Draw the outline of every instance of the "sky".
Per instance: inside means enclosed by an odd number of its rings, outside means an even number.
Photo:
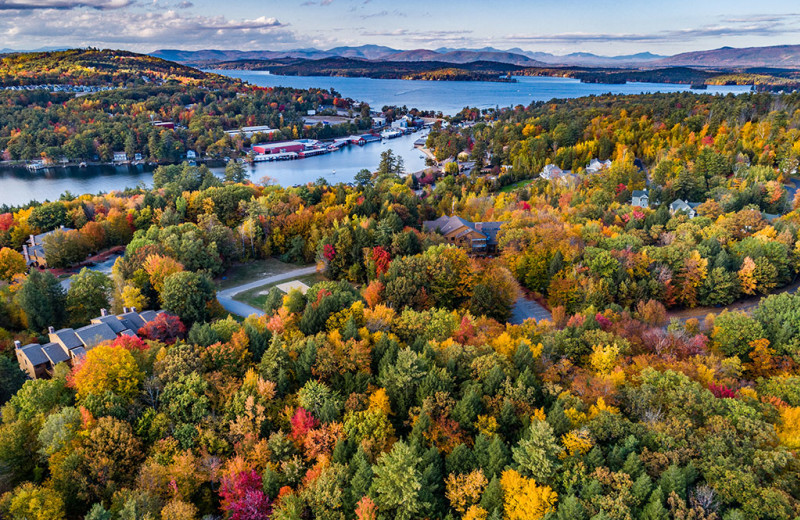
[[[377,44],[401,49],[474,48],[490,47],[555,53],[590,52],[606,55],[616,55],[649,52],[667,54],[729,46],[736,47],[800,44],[800,4],[795,0],[705,0],[557,0],[467,0],[453,1],[425,0],[157,0],[0,0],[0,48],[23,50],[92,46],[146,52],[167,48],[192,50],[206,49],[279,50]]]

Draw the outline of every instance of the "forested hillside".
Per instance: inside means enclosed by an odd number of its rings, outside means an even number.
[[[0,56],[0,86],[54,84],[131,86],[170,81],[181,83],[202,84],[209,86],[222,86],[234,83],[230,78],[206,73],[194,68],[146,55],[117,50],[83,49],[72,49],[65,51],[26,53],[19,53]]]
[[[390,150],[373,172],[360,171],[353,185],[318,183],[288,188],[248,182],[241,166],[231,162],[223,179],[191,164],[158,167],[152,189],[64,197],[58,201],[7,208],[0,215],[0,402],[0,514],[15,519],[196,519],[208,515],[238,520],[375,519],[617,519],[794,520],[800,513],[800,296],[781,292],[798,278],[800,210],[788,191],[798,160],[798,97],[758,94],[730,97],[672,94],[645,96],[603,96],[494,111],[465,110],[446,127],[436,126],[427,143],[438,157],[477,161],[472,173],[407,176]],[[45,343],[47,327],[81,326],[107,308],[116,313],[130,307],[169,311],[131,337],[121,336],[93,348],[80,360],[55,365],[51,377],[26,381],[15,360],[13,341]],[[264,315],[238,320],[224,311],[215,297],[216,283],[270,257],[303,265],[316,264],[325,281],[311,282],[308,291],[270,289],[262,301]],[[53,271],[28,270],[19,250],[29,235],[56,229],[45,241],[50,268],[62,269],[113,246],[125,247],[110,276],[84,269],[65,291]],[[474,222],[500,222],[497,255],[474,255],[421,224],[450,213]],[[521,294],[547,304],[553,319],[511,324],[513,303]],[[222,111],[244,118],[249,102],[215,93],[206,102],[210,125]],[[677,196],[699,203],[695,217],[668,209]],[[574,171],[552,181],[537,177],[548,162]],[[749,311],[722,308],[742,297],[767,296]],[[631,193],[649,185],[651,203],[632,207]],[[584,169],[592,157],[612,160],[611,166],[592,175]],[[699,318],[679,319],[672,312],[706,306]]]

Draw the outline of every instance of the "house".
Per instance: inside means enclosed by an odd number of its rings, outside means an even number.
[[[645,208],[649,208],[649,196],[647,190],[634,190],[632,193],[631,205],[640,207]]]
[[[143,157],[141,153],[135,153],[134,156],[134,161],[142,161],[143,159]]]
[[[563,170],[554,164],[547,164],[543,169],[539,176],[544,179],[551,180],[555,180],[567,175],[571,175],[571,172]]]
[[[192,160],[196,159],[197,155],[195,151],[193,150],[188,150],[186,153],[186,158],[190,160]]]
[[[27,243],[23,245],[23,255],[28,265],[35,265],[42,268],[46,268],[47,266],[46,255],[44,241],[46,237],[55,233],[62,232],[72,231],[73,229],[62,226],[58,229],[36,235],[30,235]]]
[[[67,328],[56,330],[53,326],[48,329],[48,344],[33,343],[23,346],[20,341],[15,341],[15,352],[20,369],[32,379],[48,378],[56,364],[67,362],[71,364],[101,343],[114,340],[121,336],[135,336],[139,329],[166,311],[145,311],[138,313],[135,308],[124,308],[122,314],[116,315],[108,313],[104,308],[100,316],[91,320],[90,324],[77,329]]]
[[[673,216],[677,213],[682,212],[686,213],[690,219],[694,218],[696,215],[695,207],[699,206],[699,203],[690,203],[681,199],[677,199],[670,204],[669,209],[670,212]]]
[[[114,152],[113,153],[113,162],[117,163],[126,162],[128,161],[128,157],[125,151],[116,151]]]
[[[610,168],[612,164],[611,160],[600,161],[594,157],[586,168],[586,172],[590,174],[596,174],[603,170]]]
[[[405,119],[399,119],[401,120],[396,120],[391,123],[391,128],[396,129],[404,129],[408,128],[408,121]]]
[[[381,128],[386,125],[386,118],[384,117],[374,116],[370,119],[372,119],[372,124],[373,128]]]
[[[495,251],[497,246],[497,235],[503,222],[480,222],[474,223],[457,216],[443,216],[433,221],[424,221],[423,230],[431,232],[440,232],[451,243],[469,250],[474,253],[485,253]]]
[[[166,121],[154,121],[153,120],[152,125],[156,127],[168,129],[173,129],[175,128],[175,124],[174,122]]]

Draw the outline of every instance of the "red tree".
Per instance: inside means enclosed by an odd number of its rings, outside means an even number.
[[[298,441],[304,441],[309,431],[319,425],[319,423],[312,415],[303,408],[299,406],[291,420],[292,428],[291,437]]]
[[[271,505],[269,499],[262,490],[262,478],[255,470],[243,471],[232,477],[223,478],[220,492],[221,506],[231,520],[269,520],[271,513]]]
[[[184,335],[186,331],[186,327],[177,316],[172,315],[165,313],[161,313],[154,320],[144,325],[137,333],[141,337],[151,340],[156,340],[171,344]]]

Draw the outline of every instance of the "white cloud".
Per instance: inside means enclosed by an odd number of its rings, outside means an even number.
[[[261,49],[295,43],[296,38],[286,25],[273,17],[261,16],[249,19],[234,20],[221,16],[199,16],[173,10],[162,12],[148,12],[125,10],[112,13],[95,10],[80,9],[61,13],[55,16],[51,10],[39,10],[27,11],[14,17],[0,18],[0,45],[19,47],[18,41],[25,41],[28,47],[45,46],[99,46],[144,51],[150,51],[159,47],[172,46],[188,49],[220,47],[226,48]]]
[[[132,4],[133,0],[80,0],[76,1],[64,0],[0,0],[0,10],[28,10],[51,9],[69,10],[83,7],[101,10],[114,9],[120,9],[128,6]]]

